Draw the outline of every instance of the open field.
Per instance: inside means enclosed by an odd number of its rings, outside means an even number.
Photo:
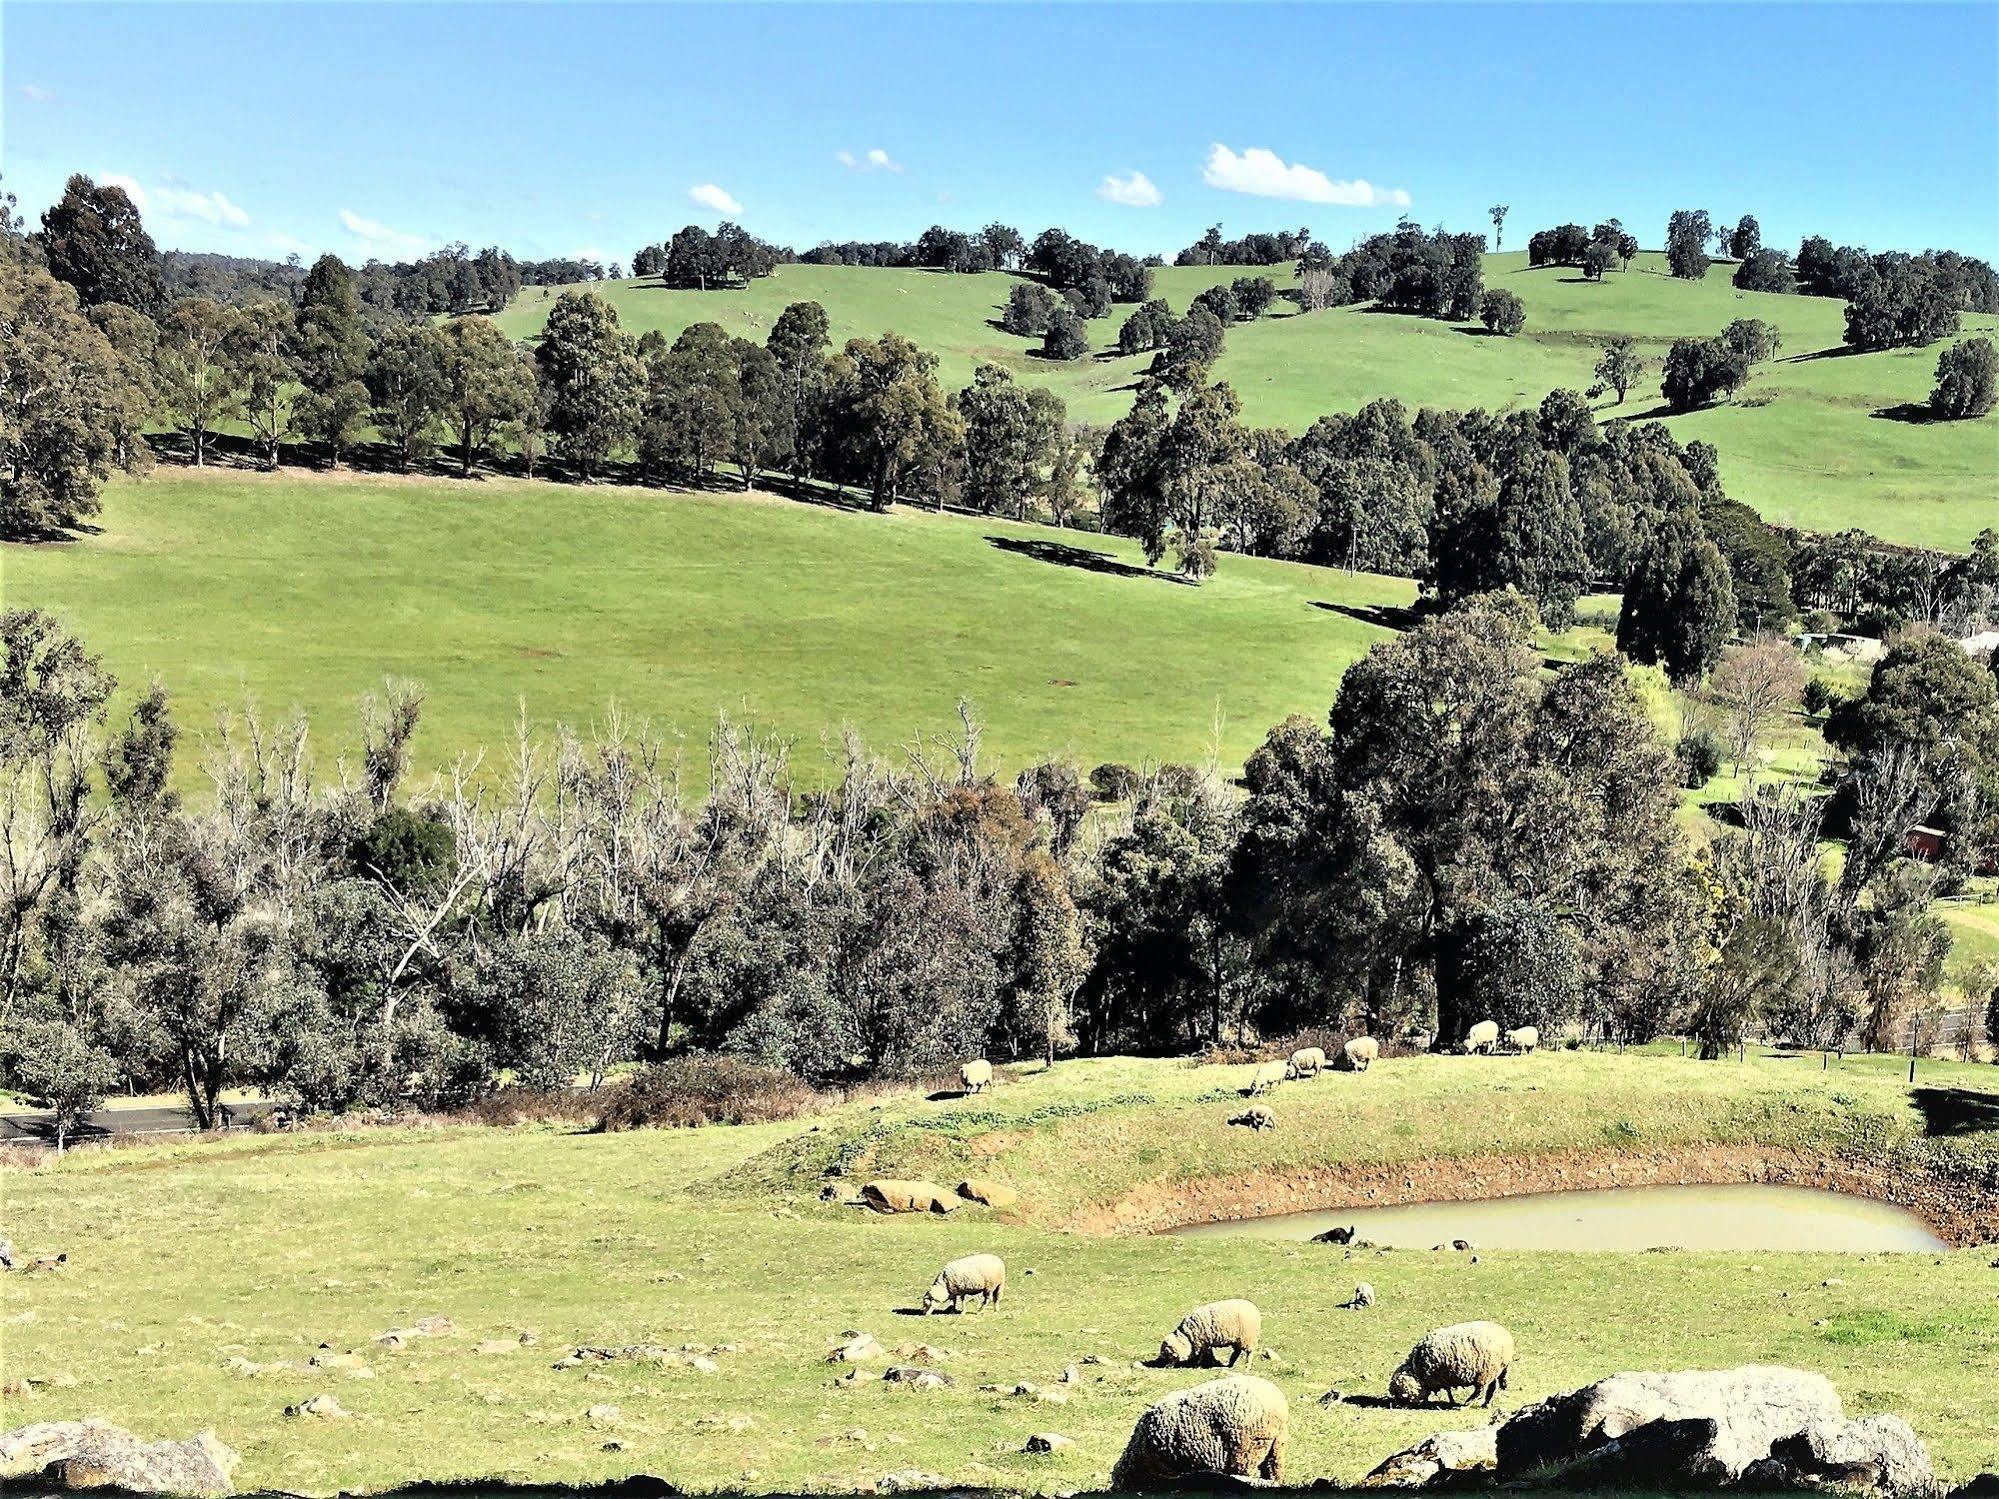
[[[1276,1360],[1255,1365],[1291,1397],[1293,1479],[1354,1480],[1389,1450],[1465,1417],[1317,1400],[1327,1389],[1376,1394],[1403,1350],[1428,1327],[1477,1315],[1506,1321],[1522,1346],[1505,1410],[1615,1370],[1780,1362],[1821,1370],[1840,1384],[1851,1411],[1906,1415],[1953,1477],[1999,1466],[1999,1292],[1988,1249],[1913,1255],[1482,1252],[1480,1256],[1054,1232],[1087,1205],[1267,1167],[1292,1170],[1611,1146],[1637,1162],[1675,1145],[1749,1139],[1874,1151],[1939,1142],[1970,1153],[1999,1144],[1999,1072],[1928,1063],[1915,1102],[1889,1059],[1701,1065],[1668,1057],[1546,1053],[1523,1061],[1431,1058],[1279,1089],[1286,1129],[1264,1137],[1220,1125],[1243,1069],[1131,1060],[1069,1063],[966,1102],[897,1095],[796,1124],[602,1136],[540,1128],[305,1135],[78,1153],[61,1163],[0,1176],[8,1230],[26,1253],[68,1249],[70,1269],[2,1281],[9,1378],[76,1378],[4,1400],[4,1424],[93,1413],[163,1436],[209,1424],[246,1455],[238,1485],[320,1493],[458,1476],[571,1483],[646,1471],[695,1490],[848,1488],[915,1467],[959,1482],[1046,1492],[1100,1484],[1142,1405],[1202,1374],[1135,1367],[1188,1305],[1227,1294],[1257,1299]],[[1025,1210],[1010,1222],[970,1208],[947,1220],[875,1219],[816,1203],[817,1167],[830,1150],[862,1163],[977,1164],[1022,1188]],[[954,1389],[837,1388],[823,1353],[847,1329],[942,1349]],[[1008,1258],[1013,1285],[997,1311],[923,1320],[904,1315],[942,1259],[986,1247]],[[626,1361],[552,1369],[576,1344],[713,1348],[717,1371]],[[387,1350],[373,1336],[433,1313],[453,1318],[456,1334]],[[282,1408],[323,1390],[356,1415],[350,1422],[284,1418]],[[302,1366],[321,1342],[360,1353],[373,1378]],[[1069,1363],[1080,1373],[1059,1405],[981,1387],[1054,1386]],[[1031,1431],[1067,1433],[1078,1446],[1049,1458],[1019,1452]],[[1371,1312],[1338,1308],[1361,1278],[1381,1294]],[[290,1366],[247,1375],[229,1360]]]
[[[1829,299],[1736,291],[1730,265],[1716,265],[1700,284],[1665,275],[1663,256],[1646,254],[1599,285],[1566,268],[1528,269],[1522,251],[1487,256],[1486,283],[1515,291],[1527,309],[1527,330],[1511,340],[1486,336],[1480,328],[1351,308],[1304,315],[1279,302],[1280,314],[1232,330],[1216,373],[1240,392],[1248,421],[1300,430],[1318,416],[1391,395],[1409,404],[1506,409],[1535,405],[1553,387],[1585,389],[1604,337],[1627,333],[1654,362],[1653,380],[1632,390],[1622,408],[1606,397],[1598,416],[1665,416],[1656,381],[1657,366],[1674,337],[1715,333],[1738,316],[1762,318],[1780,328],[1784,348],[1733,404],[1667,419],[1678,437],[1715,443],[1729,490],[1775,522],[1828,531],[1858,526],[1891,541],[1962,549],[1980,528],[1999,521],[1999,412],[1969,423],[1925,423],[1910,408],[1928,399],[1940,346],[1851,356],[1842,346],[1843,304]],[[694,321],[714,321],[740,336],[761,340],[785,304],[815,299],[827,307],[835,341],[893,329],[936,353],[947,389],[966,385],[976,364],[992,360],[1065,396],[1073,419],[1105,423],[1124,413],[1149,356],[1122,358],[1111,353],[1127,308],[1089,325],[1098,354],[1073,364],[1052,364],[1033,353],[1039,342],[1007,334],[995,323],[1014,277],[795,265],[737,291],[672,292],[649,280],[595,283],[630,330],[676,333]],[[1259,273],[1288,288],[1290,266],[1165,268],[1155,273],[1157,291],[1180,311],[1207,285]],[[537,333],[559,288],[529,287],[499,320],[511,334]],[[1999,330],[1999,317],[1968,316],[1964,335]]]
[[[601,719],[611,701],[685,743],[691,775],[703,778],[706,738],[721,711],[796,738],[795,765],[809,781],[836,773],[839,727],[851,724],[878,753],[953,727],[961,694],[986,719],[988,759],[1011,770],[1037,757],[1065,753],[1082,764],[1218,760],[1231,768],[1288,712],[1325,713],[1344,666],[1387,630],[1340,611],[1409,603],[1412,582],[1233,556],[1199,588],[1145,570],[1132,542],[902,508],[890,516],[736,493],[690,495],[602,486],[162,469],[108,489],[101,533],[68,545],[0,550],[5,605],[57,610],[132,692],[158,672],[176,698],[179,722],[197,733],[253,697],[265,714],[307,713],[323,764],[355,744],[358,701],[391,674],[420,680],[429,693],[414,761],[424,771],[482,747],[503,754],[521,703],[538,730]],[[187,785],[199,781],[198,754],[179,767]]]

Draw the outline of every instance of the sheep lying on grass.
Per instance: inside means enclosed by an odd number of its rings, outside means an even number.
[[[1286,1080],[1288,1063],[1281,1061],[1274,1061],[1258,1064],[1254,1069],[1250,1083],[1244,1096],[1256,1096],[1266,1092]]]
[[[1274,1110],[1264,1105],[1253,1105],[1238,1114],[1230,1116],[1227,1122],[1231,1125],[1245,1126],[1258,1131],[1276,1128],[1278,1121]]]
[[[1160,1345],[1159,1358],[1164,1364],[1185,1365],[1214,1360],[1220,1349],[1230,1349],[1229,1364],[1232,1368],[1238,1359],[1252,1356],[1260,1344],[1261,1318],[1259,1309],[1247,1299],[1229,1299],[1199,1306],[1184,1317],[1175,1329]]]
[[[1289,1060],[1286,1075],[1287,1081],[1311,1076],[1316,1076],[1325,1069],[1327,1060],[1324,1049],[1314,1046],[1301,1048],[1293,1052]]]
[[[927,1212],[940,1215],[947,1214],[963,1204],[963,1200],[932,1182],[883,1179],[868,1182],[861,1189],[861,1203],[879,1213]]]
[[[1483,1021],[1473,1025],[1468,1031],[1464,1043],[1464,1054],[1488,1053],[1496,1048],[1499,1038],[1499,1027],[1495,1021]]]
[[[1379,1056],[1379,1042],[1373,1037],[1357,1037],[1346,1042],[1343,1048],[1343,1057],[1348,1071],[1365,1072]]]
[[[1504,1038],[1508,1049],[1517,1054],[1525,1055],[1530,1054],[1537,1049],[1539,1042],[1538,1028],[1533,1026],[1525,1026],[1507,1031]]]
[[[1281,1482],[1288,1435],[1288,1404],[1282,1392],[1265,1379],[1232,1375],[1170,1394],[1150,1406],[1141,1416],[1111,1475],[1111,1488],[1121,1492],[1136,1492],[1203,1475],[1255,1477],[1271,1483]]]
[[[923,1306],[926,1316],[948,1305],[953,1312],[963,1312],[965,1303],[976,1297],[988,1308],[1002,1300],[1006,1279],[1006,1268],[1001,1258],[988,1252],[961,1257],[946,1263],[924,1295]]]
[[[989,1060],[979,1059],[966,1062],[960,1068],[961,1087],[965,1092],[975,1094],[990,1086],[992,1081],[992,1068]]]
[[[1449,1405],[1457,1406],[1456,1390],[1471,1390],[1470,1402],[1490,1406],[1497,1390],[1506,1388],[1508,1371],[1515,1356],[1515,1342],[1506,1328],[1489,1321],[1474,1321],[1436,1329],[1419,1341],[1389,1379],[1388,1396],[1401,1404],[1426,1404],[1432,1392],[1445,1391]]]

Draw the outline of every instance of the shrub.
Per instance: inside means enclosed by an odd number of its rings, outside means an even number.
[[[1680,769],[1681,784],[1688,789],[1700,789],[1718,773],[1722,763],[1724,750],[1717,736],[1706,729],[1697,729],[1683,736],[1674,747],[1674,755]]]
[[[1814,676],[1808,680],[1802,693],[1801,700],[1805,712],[1810,716],[1823,717],[1845,700],[1845,695],[1835,686],[1824,678]]]
[[[645,1127],[696,1127],[708,1124],[763,1123],[797,1118],[822,1104],[821,1095],[791,1072],[722,1054],[697,1052],[646,1068],[611,1087],[603,1104],[600,1128],[613,1132]]]
[[[1042,350],[1043,356],[1051,360],[1070,361],[1081,358],[1087,354],[1089,345],[1088,336],[1081,317],[1075,312],[1066,308],[1055,311],[1049,320]]]
[[[1666,357],[1661,386],[1671,410],[1688,411],[1708,404],[1739,389],[1748,378],[1749,366],[1741,351],[1717,338],[1684,338],[1675,341]]]
[[[1485,290],[1478,301],[1478,319],[1488,330],[1503,336],[1511,336],[1519,332],[1525,322],[1525,310],[1518,297],[1511,292],[1500,288]]]
[[[1113,802],[1128,800],[1136,794],[1140,783],[1139,773],[1128,764],[1109,762],[1095,767],[1089,774],[1090,787],[1101,800]]]
[[[1990,339],[1973,337],[1944,350],[1938,360],[1935,385],[1929,402],[1935,415],[1947,419],[1962,419],[1980,416],[1992,410],[1999,397],[1999,353]]]
[[[1190,765],[1176,762],[1169,762],[1159,766],[1154,778],[1155,785],[1161,794],[1174,798],[1185,798],[1194,795],[1201,785],[1200,772]]]

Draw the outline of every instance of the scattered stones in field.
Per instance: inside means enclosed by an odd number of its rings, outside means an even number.
[[[1009,1393],[1014,1397],[1034,1400],[1041,1403],[1056,1404],[1066,1404],[1069,1398],[1067,1393],[1059,1390],[1045,1389],[1030,1382],[1023,1381],[1014,1385]]]
[[[940,1475],[917,1469],[907,1469],[881,1475],[875,1482],[876,1492],[884,1493],[912,1492],[941,1489],[949,1487],[949,1480]]]
[[[1459,1475],[1492,1470],[1497,1464],[1496,1440],[1498,1427],[1489,1426],[1465,1431],[1447,1431],[1431,1435],[1409,1449],[1391,1455],[1362,1479],[1361,1487],[1418,1488],[1440,1486]]]
[[[607,1452],[620,1452],[625,1450],[626,1442],[613,1438],[602,1443],[600,1450]]]
[[[306,1417],[325,1420],[343,1420],[351,1418],[351,1414],[331,1395],[322,1393],[312,1396],[305,1400],[286,1408],[284,1414],[293,1418]]]
[[[66,1252],[50,1255],[45,1255],[29,1259],[25,1263],[17,1262],[6,1265],[7,1269],[17,1269],[25,1273],[54,1273],[67,1267],[68,1257]]]
[[[698,1419],[694,1424],[697,1430],[705,1432],[727,1432],[733,1434],[741,1434],[754,1429],[756,1421],[748,1415],[707,1415]]]
[[[826,1362],[866,1363],[885,1361],[888,1357],[887,1352],[873,1335],[865,1332],[849,1332],[841,1335],[844,1341],[830,1351],[826,1357]]]
[[[882,1375],[884,1381],[919,1390],[932,1390],[952,1387],[956,1383],[952,1377],[938,1370],[916,1366],[898,1365],[886,1369]]]
[[[308,1367],[321,1370],[337,1370],[352,1373],[366,1368],[365,1360],[358,1354],[336,1350],[330,1345],[322,1343],[319,1348],[307,1361]]]
[[[905,1344],[898,1346],[895,1352],[896,1357],[916,1363],[932,1365],[940,1364],[951,1359],[954,1355],[948,1351],[925,1343]]]
[[[1072,1439],[1062,1434],[1051,1432],[1030,1434],[1025,1444],[1024,1451],[1036,1454],[1048,1454],[1072,1448],[1076,1445]]]
[[[616,1404],[607,1403],[594,1405],[585,1410],[585,1419],[597,1424],[615,1424],[622,1419],[621,1407]]]
[[[399,1348],[417,1340],[453,1335],[457,1329],[450,1318],[439,1315],[423,1317],[410,1326],[386,1330],[375,1337],[373,1341],[378,1345],[391,1349]]]
[[[1071,1364],[1064,1367],[1059,1376],[1060,1383],[1073,1384],[1079,1381],[1080,1377],[1079,1371],[1075,1365]]]
[[[217,1495],[233,1493],[232,1473],[240,1461],[238,1454],[219,1441],[209,1429],[182,1441],[144,1442],[128,1430],[97,1418],[29,1425],[0,1435],[0,1479],[37,1481],[63,1488],[111,1487],[142,1494]]]
[[[649,1343],[615,1346],[581,1345],[551,1366],[557,1369],[569,1369],[591,1363],[621,1360],[652,1363],[657,1365],[690,1368],[702,1373],[711,1374],[719,1372],[720,1365],[715,1359],[692,1348],[670,1349]]]
[[[1843,1287],[1846,1283],[1843,1278],[1835,1277],[1828,1277],[1820,1282],[1822,1288],[1836,1288]]]
[[[850,1388],[871,1382],[881,1378],[874,1371],[860,1366],[849,1370],[846,1374],[837,1377],[832,1383],[836,1386]]]

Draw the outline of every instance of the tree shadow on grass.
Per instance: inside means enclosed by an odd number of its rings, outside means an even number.
[[[1925,1133],[1930,1136],[1965,1135],[1999,1131],[1999,1096],[1961,1088],[1918,1087],[1914,1092],[1913,1101],[1924,1117]]]
[[[1943,420],[1927,402],[1905,402],[1893,406],[1876,409],[1869,414],[1872,418],[1918,425],[1929,425]]]
[[[1783,357],[1779,362],[1788,364],[1814,362],[1822,360],[1851,357],[1868,352],[1876,352],[1843,344],[1818,350],[1806,351]]]
[[[1310,603],[1313,608],[1342,615],[1363,623],[1401,633],[1414,628],[1422,619],[1423,611],[1411,606],[1385,605],[1350,605],[1321,600],[1314,600]]]
[[[1191,586],[1188,581],[1176,574],[1150,569],[1126,562],[1109,554],[1071,545],[1041,539],[988,535],[986,541],[1000,550],[1049,563],[1117,577],[1150,579],[1178,585]]]

